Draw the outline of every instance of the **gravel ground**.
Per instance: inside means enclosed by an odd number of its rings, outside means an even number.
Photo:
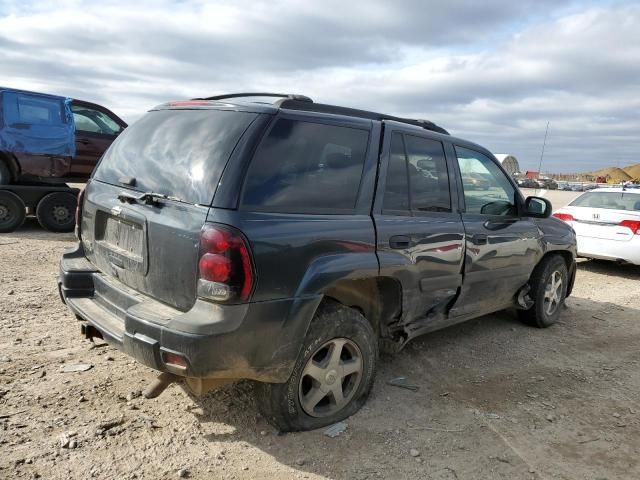
[[[369,479],[384,478],[475,479],[640,479],[640,402],[637,395],[640,384],[640,268],[593,262],[580,262],[576,287],[559,324],[545,331],[523,326],[510,311],[499,313],[421,337],[396,356],[383,358],[370,400],[360,412],[348,419],[346,431],[331,439],[321,431],[279,435],[256,412],[248,382],[225,387],[196,401],[175,384],[154,401],[140,398],[140,390],[155,378],[155,373],[108,346],[94,345],[79,335],[79,324],[59,301],[56,286],[57,261],[63,249],[73,244],[73,235],[45,233],[32,221],[17,232],[0,237],[0,478],[84,479],[89,478],[248,478]],[[391,386],[385,382],[400,375],[420,388],[415,392]],[[65,372],[80,364],[92,366],[88,371]]]

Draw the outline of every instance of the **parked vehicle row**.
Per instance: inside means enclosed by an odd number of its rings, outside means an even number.
[[[59,287],[63,301],[81,321],[85,337],[100,337],[151,368],[164,372],[155,394],[178,377],[197,393],[221,382],[243,379],[254,380],[258,408],[280,430],[306,430],[334,423],[354,413],[362,406],[373,383],[380,350],[396,352],[417,335],[506,308],[517,308],[525,322],[544,328],[557,321],[564,300],[571,292],[575,276],[575,234],[566,223],[551,216],[551,204],[542,197],[523,197],[516,184],[491,153],[479,145],[451,136],[435,123],[316,103],[304,96],[277,95],[274,104],[252,101],[252,94],[235,94],[161,104],[124,131],[107,151],[85,189],[79,205],[79,244],[61,259]]]
[[[516,181],[518,185],[522,188],[546,189],[553,190],[558,189],[558,184],[552,179],[541,178],[535,179],[526,177],[524,178],[517,178]]]

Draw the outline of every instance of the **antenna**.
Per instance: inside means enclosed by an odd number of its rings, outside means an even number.
[[[540,178],[542,162],[547,138],[549,126],[549,121],[548,121],[546,126],[542,149],[540,158],[539,162],[538,173],[538,178]]]

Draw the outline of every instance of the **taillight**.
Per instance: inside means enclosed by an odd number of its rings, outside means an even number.
[[[82,189],[79,193],[77,199],[77,203],[75,213],[75,233],[76,237],[80,240],[81,234],[82,209],[84,197],[85,189]]]
[[[624,220],[618,224],[620,225],[618,226],[628,227],[635,234],[636,234],[640,235],[640,220]]]
[[[574,221],[574,217],[570,214],[564,213],[554,213],[553,216],[561,220],[566,221]]]
[[[205,224],[200,235],[200,246],[198,266],[198,296],[206,299],[223,302],[244,301],[248,299],[254,283],[254,273],[247,242],[243,235],[236,229],[228,226],[215,224]]]

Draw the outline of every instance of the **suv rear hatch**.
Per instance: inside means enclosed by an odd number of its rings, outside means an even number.
[[[233,149],[258,114],[240,111],[200,108],[196,109],[164,109],[151,111],[123,132],[104,155],[86,189],[81,220],[81,236],[86,256],[101,273],[105,283],[120,282],[135,290],[183,311],[187,310],[195,303],[198,268],[199,237],[220,178]]]

